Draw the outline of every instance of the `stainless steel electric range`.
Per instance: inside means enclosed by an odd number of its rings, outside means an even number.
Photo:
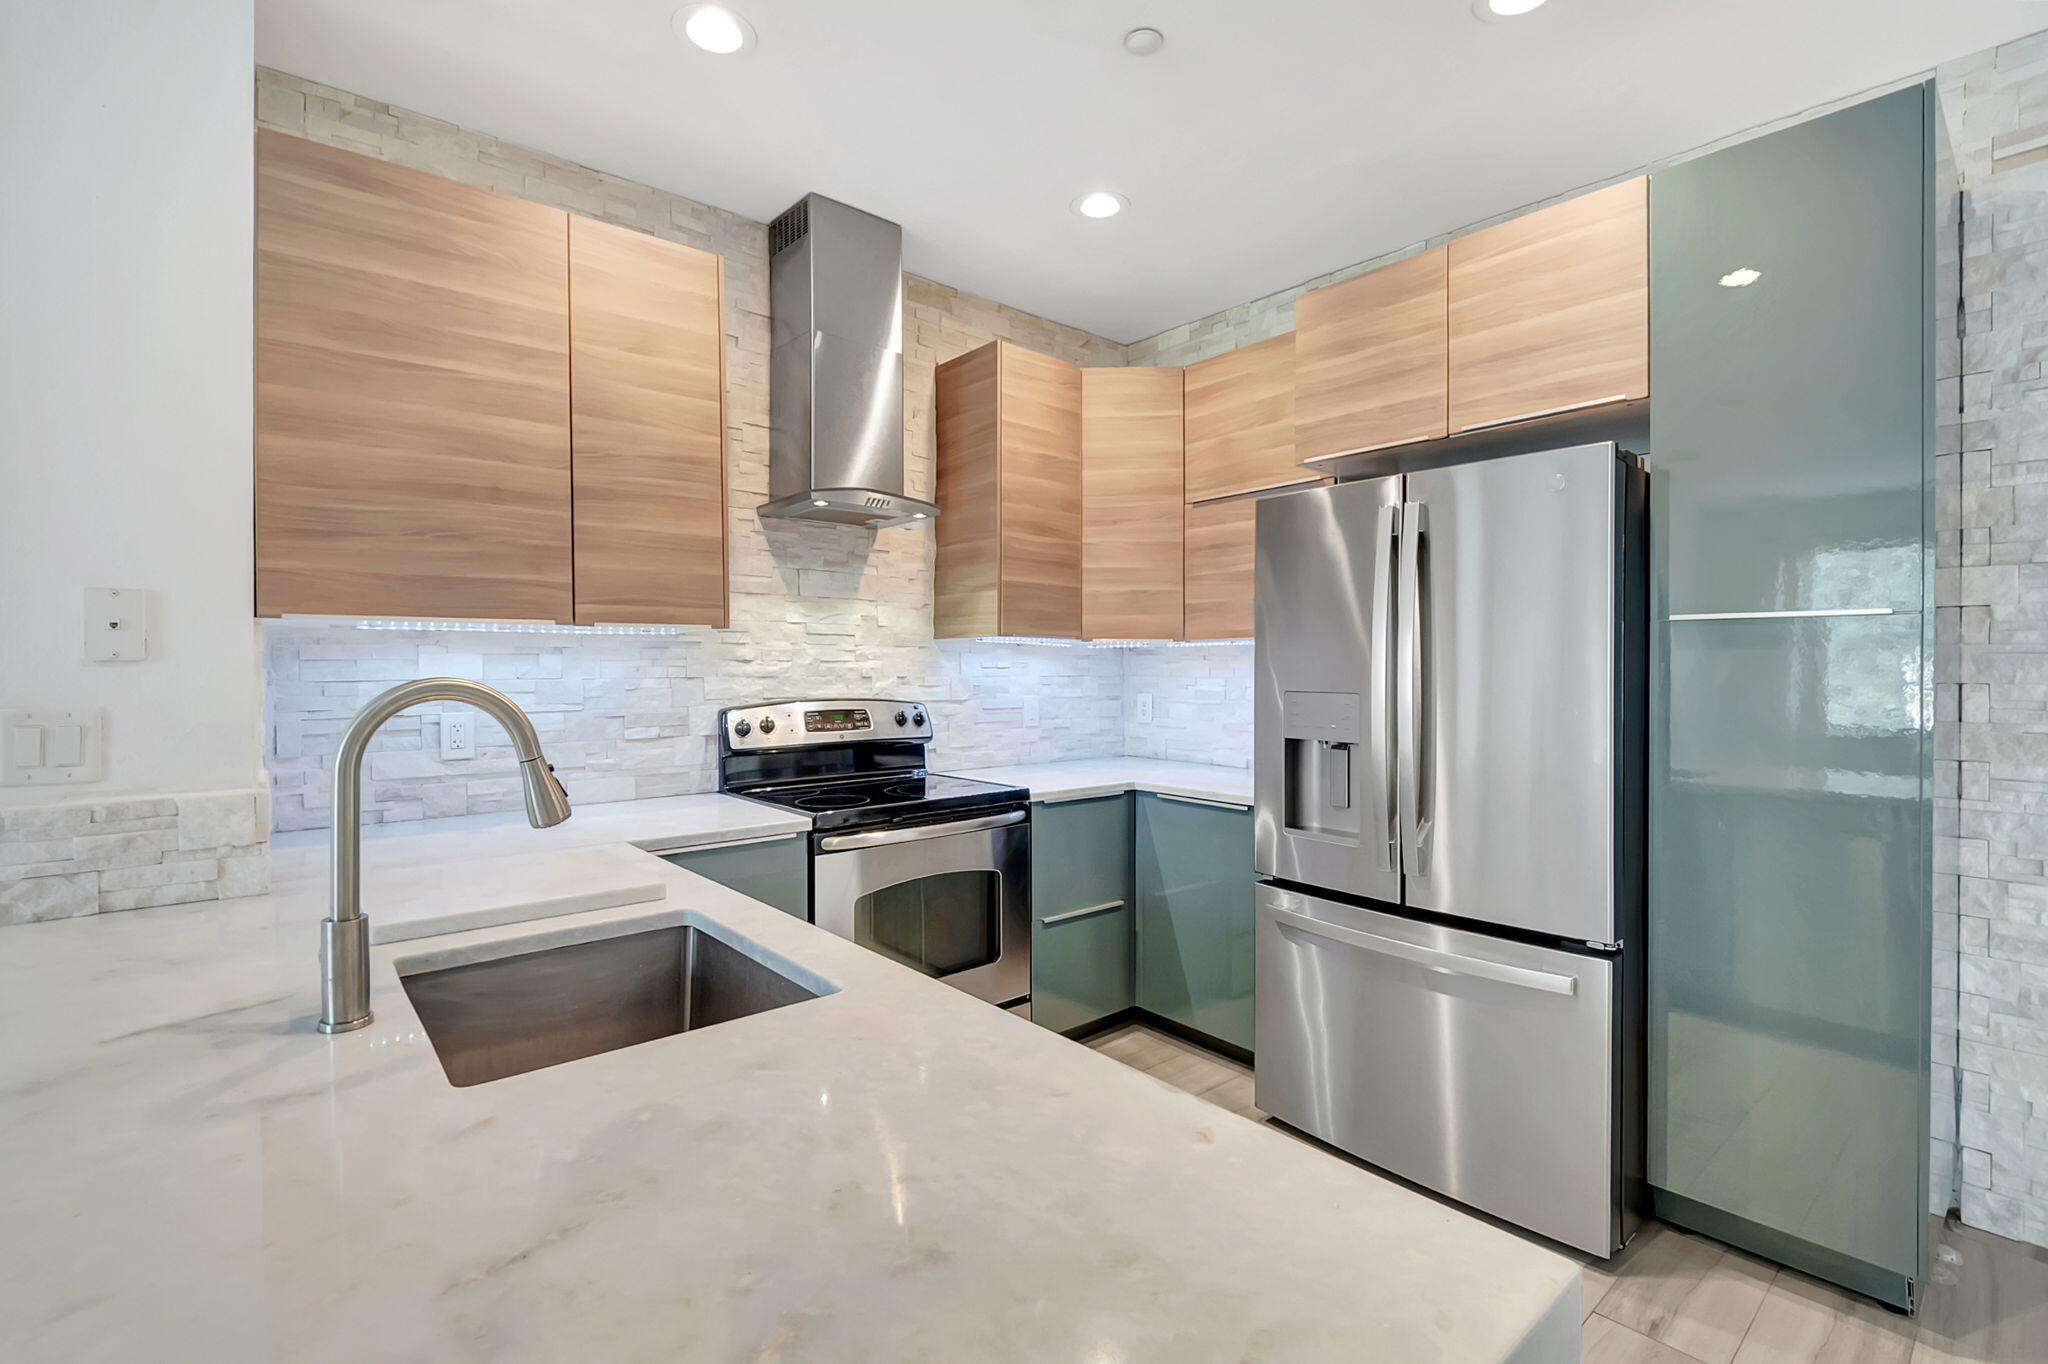
[[[927,772],[924,752],[933,735],[929,713],[919,703],[872,699],[779,700],[724,710],[720,717],[720,786],[723,791],[811,817],[812,917],[819,926],[988,1001],[1006,1005],[1029,996],[1030,809],[1027,789]]]

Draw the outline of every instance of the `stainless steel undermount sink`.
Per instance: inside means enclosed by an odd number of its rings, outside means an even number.
[[[500,1079],[816,998],[815,992],[696,927],[680,925],[401,976],[403,984],[452,1085],[463,1087]]]

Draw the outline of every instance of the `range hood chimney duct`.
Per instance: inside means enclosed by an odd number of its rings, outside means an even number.
[[[817,520],[879,528],[935,517],[938,507],[904,494],[902,350],[902,239],[901,226],[813,193],[769,224],[772,332],[770,500],[758,508],[761,516]]]

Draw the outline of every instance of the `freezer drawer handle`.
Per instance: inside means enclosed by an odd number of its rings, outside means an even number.
[[[1525,968],[1417,945],[1323,922],[1285,910],[1273,909],[1272,913],[1281,928],[1305,933],[1410,962],[1442,973],[1466,975],[1565,996],[1576,995],[1578,982],[1575,977]]]

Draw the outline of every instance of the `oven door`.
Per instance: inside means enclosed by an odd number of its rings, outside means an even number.
[[[944,823],[818,836],[813,864],[815,924],[992,1003],[1007,1004],[1029,993],[1029,810],[1013,810]]]

